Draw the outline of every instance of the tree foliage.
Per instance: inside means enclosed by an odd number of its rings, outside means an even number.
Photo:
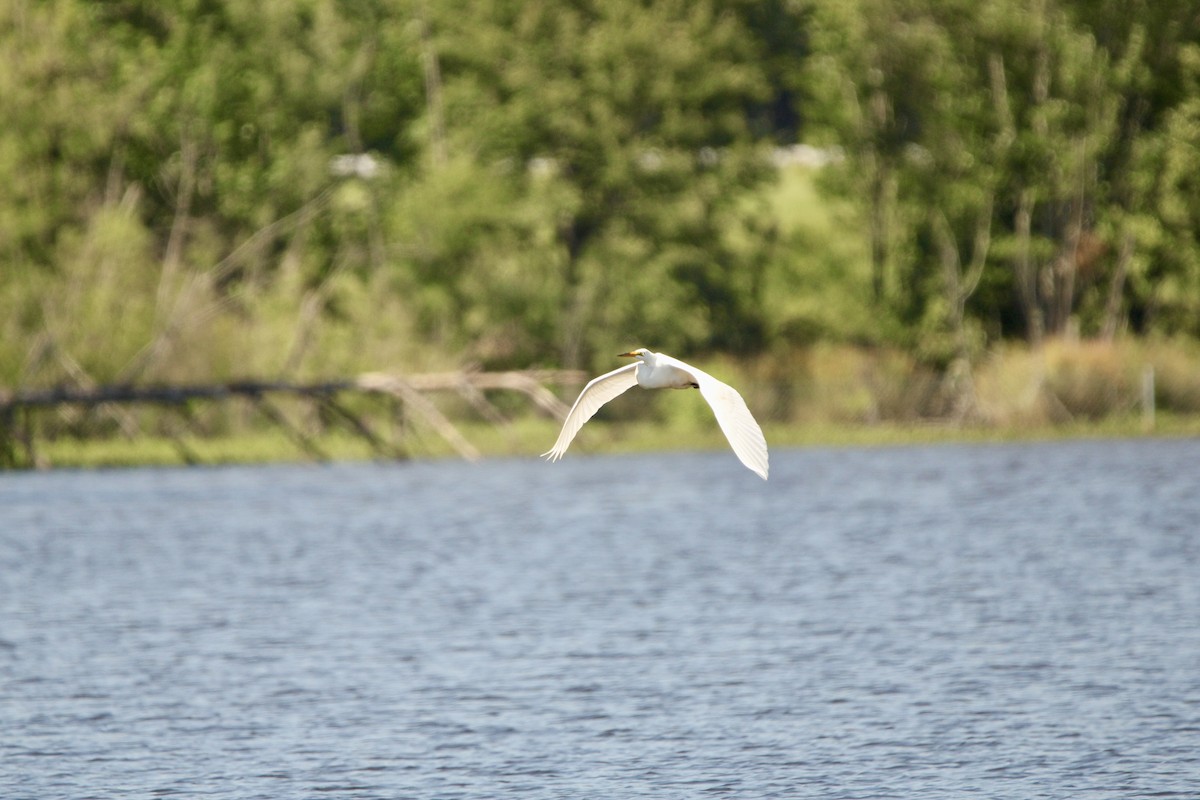
[[[432,354],[500,366],[536,363],[585,366],[618,345],[753,353],[827,337],[897,344],[947,371],[998,339],[1130,333],[1200,334],[1200,14],[1191,2],[1092,0],[571,0],[470,0],[456,5],[404,0],[147,1],[0,0],[0,181],[0,384],[195,378],[421,365]],[[821,204],[785,202],[771,150],[800,141],[819,142],[844,158],[820,170]]]
[[[819,3],[817,51],[810,73],[820,87],[821,121],[827,138],[846,147],[843,188],[862,197],[871,244],[876,304],[905,320],[917,340],[938,350],[939,329],[959,352],[974,339],[1022,336],[1037,344],[1046,336],[1075,332],[1112,337],[1118,330],[1196,334],[1194,240],[1193,192],[1183,163],[1193,163],[1197,140],[1188,123],[1195,97],[1194,56],[1200,36],[1200,14],[1191,3],[1114,3],[1077,0],[908,0],[896,2]]]

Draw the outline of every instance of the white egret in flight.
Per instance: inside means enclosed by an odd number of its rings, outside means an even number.
[[[542,455],[555,462],[563,456],[580,428],[605,404],[636,384],[645,389],[673,388],[678,389],[697,388],[711,407],[719,425],[737,456],[745,466],[766,480],[768,475],[768,450],[763,433],[740,395],[735,389],[691,365],[670,356],[640,348],[619,356],[637,358],[636,362],[594,378],[584,388],[568,413],[559,436],[552,449]]]

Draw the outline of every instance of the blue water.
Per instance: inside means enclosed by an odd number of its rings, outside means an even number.
[[[316,798],[692,798],[1103,798],[1200,797],[1200,441],[1136,442],[773,451],[771,480],[764,484],[727,453],[454,463],[141,470],[0,475],[0,794],[5,800],[103,797]]]

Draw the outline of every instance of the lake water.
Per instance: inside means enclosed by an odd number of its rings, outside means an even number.
[[[774,451],[767,484],[723,453],[455,463],[171,469],[0,475],[0,794],[5,800],[168,796],[219,798],[761,798],[1108,798],[1200,796],[1200,440]]]

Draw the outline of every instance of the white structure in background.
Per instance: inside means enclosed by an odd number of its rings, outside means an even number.
[[[776,167],[799,166],[814,168],[821,168],[834,163],[841,163],[844,159],[844,152],[838,147],[821,148],[805,144],[795,144],[785,147],[776,147],[772,154],[772,160]]]
[[[331,174],[338,177],[357,177],[365,180],[369,180],[375,177],[380,173],[382,166],[379,160],[368,152],[358,154],[346,154],[335,156],[329,160],[329,169]]]

